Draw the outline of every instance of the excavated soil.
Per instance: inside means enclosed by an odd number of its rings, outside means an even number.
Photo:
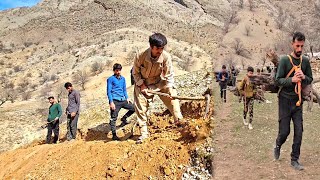
[[[60,144],[45,144],[41,141],[34,142],[26,147],[0,154],[0,179],[106,179],[181,179],[183,173],[191,161],[191,155],[198,146],[204,143],[206,138],[210,135],[211,126],[209,120],[202,118],[204,109],[203,103],[193,102],[182,103],[181,108],[188,122],[186,126],[182,127],[176,127],[173,123],[172,117],[165,113],[150,116],[149,124],[150,138],[142,144],[137,145],[135,142],[139,134],[139,128],[134,128],[133,137],[131,132],[132,128],[136,126],[134,122],[128,125],[124,128],[120,128],[117,132],[122,141],[111,141],[111,136],[107,124],[102,124],[94,128],[79,131],[77,140],[72,142],[68,142],[62,137]]]

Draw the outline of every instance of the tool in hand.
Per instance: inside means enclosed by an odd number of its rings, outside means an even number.
[[[209,111],[210,101],[210,93],[206,93],[205,92],[204,97],[193,97],[179,96],[171,95],[166,93],[160,92],[149,90],[147,90],[148,93],[156,95],[169,97],[173,99],[186,100],[201,100],[206,101],[206,105],[204,118],[206,118]]]

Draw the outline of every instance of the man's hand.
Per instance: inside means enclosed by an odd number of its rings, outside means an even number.
[[[301,82],[301,78],[300,78],[296,75],[294,75],[292,78],[292,82],[295,83],[299,82],[300,80]]]
[[[223,74],[222,77],[221,81],[225,81],[225,76]]]
[[[147,94],[146,90],[147,92],[147,86],[144,84],[143,83],[140,87],[140,91],[144,94],[146,95]]]
[[[300,68],[299,70],[295,72],[295,76],[296,76],[301,79],[305,79],[305,76],[302,70]]]
[[[59,117],[57,117],[54,119],[54,123],[57,123],[55,122],[59,121]]]
[[[112,101],[110,104],[110,108],[111,110],[115,110],[116,108],[114,103]]]
[[[71,112],[71,117],[75,117],[76,116],[76,112]]]

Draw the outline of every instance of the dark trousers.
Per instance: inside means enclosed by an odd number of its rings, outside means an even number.
[[[219,84],[220,88],[220,94],[221,98],[225,99],[223,100],[226,101],[226,92],[227,84],[225,83],[221,83]]]
[[[298,160],[300,155],[300,149],[302,140],[303,128],[303,121],[302,112],[303,106],[296,106],[296,101],[297,103],[298,99],[288,99],[280,95],[279,98],[279,129],[278,136],[276,140],[276,145],[280,147],[286,141],[287,137],[290,133],[290,125],[291,119],[292,119],[294,127],[294,133],[292,149],[291,156],[291,160],[294,161]]]
[[[73,139],[76,139],[77,129],[77,125],[79,116],[78,112],[75,117],[71,117],[71,114],[68,114],[67,117],[67,140],[69,141]]]
[[[51,142],[52,131],[54,134],[53,143],[57,143],[57,142],[59,138],[59,120],[58,120],[56,121],[55,121],[51,123],[50,122],[47,126],[47,131],[48,129],[47,133],[46,142],[48,144],[52,143]]]
[[[232,86],[235,87],[236,85],[236,77],[235,75],[232,79]]]
[[[133,104],[127,102],[127,100],[123,101],[119,101],[115,100],[113,101],[115,105],[115,110],[111,110],[110,113],[111,118],[110,121],[110,125],[112,133],[112,134],[116,134],[116,122],[118,115],[119,111],[123,108],[128,110],[128,111],[121,119],[121,121],[126,122],[126,119],[132,115],[135,111]]]
[[[252,97],[248,98],[244,98],[244,107],[243,116],[245,120],[247,116],[247,114],[249,111],[249,123],[252,123],[253,119],[253,112],[254,98]]]

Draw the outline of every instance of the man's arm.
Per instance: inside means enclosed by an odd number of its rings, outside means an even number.
[[[76,112],[79,112],[80,106],[80,93],[77,91],[76,90],[75,97],[75,98],[77,106]]]
[[[229,73],[227,71],[226,74],[225,80],[226,82],[229,78]]]
[[[286,72],[287,68],[286,70],[286,60],[288,61],[290,61],[285,58],[281,58],[281,59],[278,66],[276,75],[275,82],[277,86],[281,86],[286,87],[294,85],[292,83],[292,77],[290,77],[286,78],[287,74],[285,74],[290,72]]]
[[[311,84],[311,83],[313,80],[312,70],[310,64],[309,60],[307,60],[306,63],[307,63],[306,67],[306,71],[304,73],[305,77],[306,78],[302,80],[302,84],[307,85],[307,84]]]
[[[112,82],[111,78],[108,78],[107,81],[106,85],[107,84],[106,92],[107,90],[107,96],[109,100],[109,104],[113,102],[113,99],[111,91],[112,89]]]
[[[240,94],[244,94],[243,93],[244,84],[246,83],[244,78],[240,83],[239,87],[238,91],[239,89]]]
[[[57,104],[56,109],[57,107],[58,115],[53,119],[56,121],[61,117],[62,113],[62,109],[60,104]]]
[[[141,64],[140,57],[141,56],[137,55],[134,60],[134,63],[133,70],[132,74],[134,78],[134,80],[137,86],[142,86],[140,85],[144,84],[144,80],[141,76]]]
[[[123,87],[124,95],[127,101],[128,97],[126,86],[126,82],[125,78],[122,79],[124,79],[123,83]]]
[[[218,81],[221,81],[222,75],[221,71],[220,73],[219,71],[217,78],[218,76]]]
[[[168,88],[172,88],[174,85],[174,71],[171,57],[168,53],[168,57],[167,60],[164,64],[164,73],[163,71],[164,75],[163,73],[165,79],[167,80],[167,86]]]

